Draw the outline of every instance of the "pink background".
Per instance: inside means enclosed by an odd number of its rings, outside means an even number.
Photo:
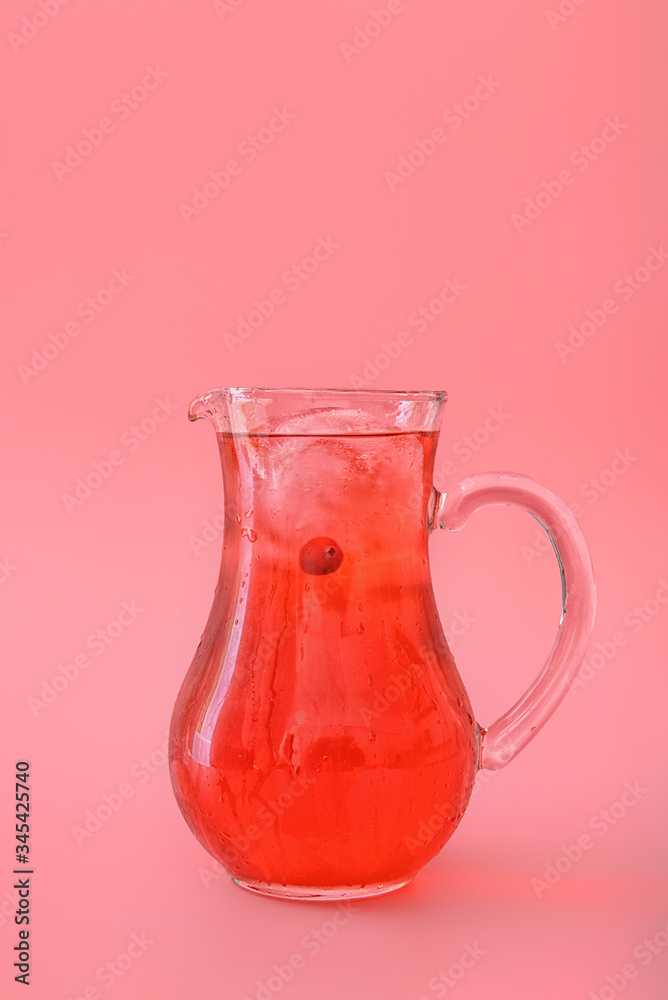
[[[13,978],[13,767],[20,757],[32,761],[34,1000],[96,997],[228,1000],[283,995],[287,998],[525,998],[613,996],[665,1000],[668,975],[665,739],[667,582],[665,488],[666,139],[668,14],[659,0],[437,4],[434,0],[273,4],[265,0],[177,3],[8,0],[1,11],[3,176],[0,240],[4,317],[1,599],[5,627],[0,806],[0,960],[3,996],[23,995]],[[450,395],[436,467],[455,461],[451,482],[472,471],[511,469],[538,478],[580,509],[597,576],[599,607],[586,678],[531,746],[504,772],[484,774],[461,827],[442,853],[403,892],[359,904],[346,923],[332,924],[335,906],[253,898],[221,875],[179,817],[162,749],[173,703],[208,614],[220,557],[220,534],[194,552],[223,497],[211,428],[185,420],[189,399],[210,386],[350,386],[365,374],[369,387],[447,389]],[[479,513],[461,534],[432,538],[433,578],[446,630],[459,613],[476,619],[452,647],[481,724],[492,722],[525,689],[550,649],[558,615],[560,584],[553,556],[535,549],[538,528],[527,515],[501,508]],[[422,331],[408,319],[438,295],[447,279],[466,288]],[[226,337],[276,288],[284,292],[271,315],[239,344]],[[337,245],[305,280],[285,277],[323,238]],[[66,500],[96,464],[110,474],[81,503]],[[567,871],[545,890],[531,883],[557,862]],[[592,844],[570,867],[564,851],[587,834]],[[233,159],[239,166],[195,201],[196,193]],[[387,366],[382,351],[405,330],[404,348]],[[493,434],[482,431],[490,407],[507,415]],[[105,821],[85,839],[76,832],[99,809]],[[276,972],[297,953],[303,961],[288,983]],[[480,956],[459,980],[459,960],[468,946]],[[111,624],[112,644],[91,647],[88,638]],[[39,706],[47,686],[70,671],[55,697]],[[129,966],[124,956],[134,935],[144,942]],[[124,603],[143,609],[114,626]],[[252,160],[247,136],[265,138]]]

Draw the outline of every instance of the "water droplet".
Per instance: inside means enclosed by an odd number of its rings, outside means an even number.
[[[365,630],[362,622],[360,622],[357,628],[357,632],[361,634],[363,634]]]
[[[375,732],[371,731],[369,731],[368,736],[368,741],[371,742],[375,742],[377,737],[376,736]]]
[[[240,515],[238,514],[234,516],[237,523],[241,523],[242,519]]]
[[[245,512],[244,516],[247,518],[251,518],[254,514],[254,510],[255,509],[251,508],[249,510]]]
[[[241,531],[241,537],[247,537],[252,543],[258,538],[257,533],[253,528],[244,527]]]

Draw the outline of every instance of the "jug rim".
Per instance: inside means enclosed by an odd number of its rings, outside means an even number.
[[[333,410],[341,410],[350,420],[336,431],[345,434],[354,433],[355,423],[352,411],[363,411],[378,422],[372,433],[385,433],[389,427],[411,432],[436,431],[447,395],[444,391],[341,388],[300,388],[222,387],[204,391],[190,403],[188,414],[190,421],[205,417],[211,421],[217,432],[243,436],[293,434],[295,430],[283,430],[283,421],[309,414],[311,419],[301,433],[313,435],[334,433],[335,428],[326,416]],[[320,427],[317,418],[322,417]]]
[[[221,395],[228,395],[234,398],[241,398],[247,393],[257,400],[257,394],[325,394],[355,396],[359,397],[372,395],[376,398],[382,397],[446,402],[448,397],[446,390],[417,390],[373,388],[367,389],[340,387],[311,387],[217,387],[207,390],[197,395],[196,399],[206,396]]]

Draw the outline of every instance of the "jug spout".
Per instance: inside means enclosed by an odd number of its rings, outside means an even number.
[[[207,390],[196,397],[190,404],[188,412],[188,417],[190,421],[195,421],[202,418],[206,418],[215,423],[221,408],[222,400],[220,394],[222,390]]]
[[[249,435],[266,432],[268,428],[264,426],[267,417],[266,408],[271,401],[270,390],[236,388],[213,388],[200,394],[190,403],[188,416],[191,421],[207,418],[218,434]]]

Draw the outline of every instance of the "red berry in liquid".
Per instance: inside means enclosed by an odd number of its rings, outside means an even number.
[[[317,537],[308,541],[301,549],[299,559],[302,570],[311,575],[326,575],[335,572],[341,564],[343,559],[343,552],[337,543],[329,537]]]

